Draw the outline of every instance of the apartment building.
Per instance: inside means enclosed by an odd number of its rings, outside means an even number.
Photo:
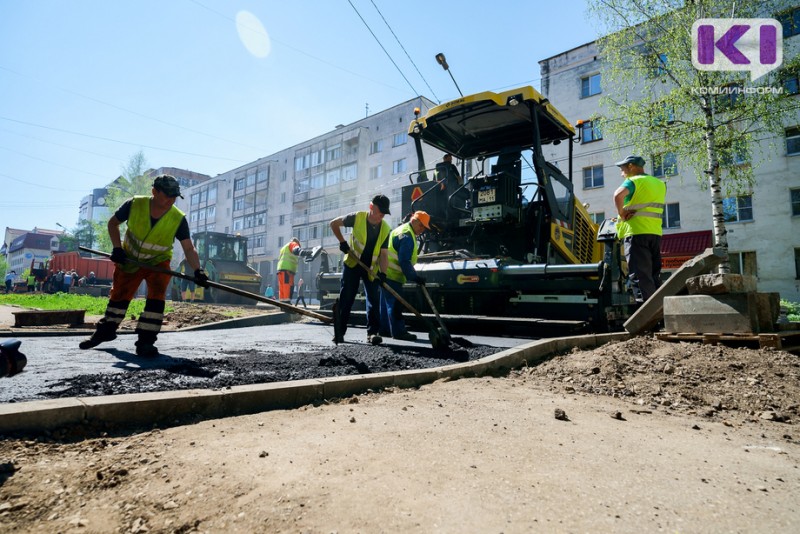
[[[328,252],[334,265],[341,259],[336,240],[329,229],[329,221],[340,215],[368,208],[371,198],[381,192],[392,200],[392,215],[386,219],[394,227],[401,219],[400,203],[402,186],[408,184],[417,167],[415,144],[406,135],[416,107],[424,114],[436,104],[424,97],[418,97],[349,124],[336,126],[333,130],[224,173],[186,190],[186,199],[177,205],[187,212],[192,233],[207,230],[248,236],[250,264],[262,274],[264,287],[269,282],[276,288],[274,277],[280,248],[293,237],[297,237],[305,248],[321,246]],[[315,289],[314,280],[320,265],[318,261],[310,265],[301,263],[298,277],[303,277],[310,291]],[[434,162],[443,155],[435,149],[423,147],[426,161]]]
[[[756,155],[751,161],[742,160],[727,163],[753,165],[756,183],[749,193],[724,200],[732,272],[756,275],[760,291],[780,292],[781,298],[800,301],[800,113],[798,105],[783,118],[786,126],[783,138],[764,139],[762,156],[757,149],[749,152]],[[599,101],[605,90],[603,82],[604,64],[594,41],[539,61],[542,92],[578,130],[578,141],[574,146],[573,181],[577,198],[589,205],[589,211],[597,221],[616,216],[612,193],[623,181],[614,163],[633,151],[632,143],[619,143],[628,147],[615,152],[611,148],[613,139],[604,138],[602,130],[590,119],[604,115]],[[679,155],[667,153],[660,156],[641,154],[647,161],[646,171],[665,180],[667,184],[667,206],[664,214],[662,250],[667,268],[675,268],[713,243],[712,230],[711,195],[695,172],[682,162]],[[800,43],[800,7],[781,15],[798,20],[798,24],[784,24],[784,54],[797,53]],[[563,145],[549,148],[546,157],[560,166],[566,174],[567,149]],[[783,81],[783,88],[800,102],[797,77]]]

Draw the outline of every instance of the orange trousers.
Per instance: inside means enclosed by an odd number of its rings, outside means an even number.
[[[294,284],[295,273],[285,270],[281,270],[277,272],[279,290],[278,295],[279,300],[283,301],[287,301],[291,300]]]

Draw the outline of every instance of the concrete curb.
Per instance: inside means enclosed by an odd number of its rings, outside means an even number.
[[[256,326],[268,326],[300,320],[301,315],[287,312],[268,312],[264,314],[237,318],[172,330],[164,330],[163,333],[242,328]],[[0,338],[9,337],[42,337],[65,336],[85,336],[90,335],[94,332],[95,328],[78,328],[42,330],[37,330],[21,328],[2,328],[0,332]],[[121,335],[135,334],[134,330],[119,330],[116,334]]]
[[[219,391],[200,389],[164,392],[34,401],[0,405],[0,433],[52,430],[62,426],[85,423],[105,423],[129,426],[149,425],[170,426],[187,420],[212,419],[279,409],[288,409],[390,387],[407,388],[418,387],[444,378],[453,379],[507,374],[512,369],[534,365],[557,353],[575,348],[592,348],[611,342],[622,341],[632,337],[627,332],[537,340],[475,361],[427,369],[239,386]]]

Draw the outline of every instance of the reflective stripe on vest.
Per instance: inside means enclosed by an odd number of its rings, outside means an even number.
[[[666,184],[659,179],[648,175],[640,175],[629,179],[634,183],[634,192],[628,204],[623,207],[627,210],[635,211],[634,215],[626,221],[628,226],[623,237],[645,234],[662,235],[662,216],[665,206]]]
[[[283,270],[295,273],[297,272],[298,262],[298,257],[291,252],[291,245],[295,242],[291,241],[280,249],[279,258],[277,268],[279,271]]]
[[[172,245],[184,213],[173,205],[156,223],[155,226],[151,226],[150,207],[150,197],[138,196],[133,199],[127,224],[123,247],[130,258],[153,266],[172,258]],[[122,268],[127,272],[134,272],[139,268],[134,265],[126,265]]]
[[[399,262],[397,251],[394,246],[394,239],[405,233],[413,240],[413,250],[410,260],[412,265],[416,264],[418,253],[418,243],[414,232],[410,222],[402,225],[392,231],[389,238],[388,253],[388,265],[386,274],[388,279],[401,283],[405,283],[406,279]]]
[[[345,257],[344,262],[348,267],[355,268],[358,264],[356,259],[360,259],[366,245],[367,237],[367,220],[368,212],[362,211],[356,213],[353,229],[350,240],[350,250]],[[388,236],[391,230],[387,222],[382,221],[379,235],[372,253],[373,260],[379,256],[381,245]],[[375,272],[377,268],[374,262],[371,266],[371,273]]]

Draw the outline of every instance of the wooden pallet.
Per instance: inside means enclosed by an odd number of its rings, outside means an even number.
[[[772,348],[780,350],[793,351],[800,350],[800,330],[792,330],[773,333],[765,333],[759,334],[747,333],[656,333],[655,337],[660,340],[667,341],[690,341],[701,342],[705,344],[742,344],[758,342],[760,348]]]

